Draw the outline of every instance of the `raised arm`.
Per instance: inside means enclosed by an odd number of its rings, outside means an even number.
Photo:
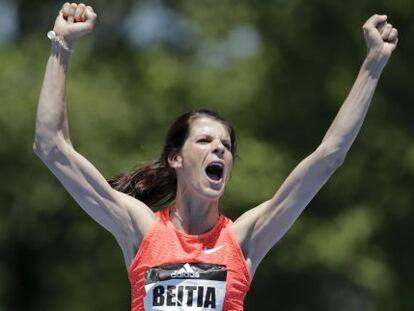
[[[75,151],[70,140],[66,107],[66,80],[68,65],[72,47],[75,40],[93,30],[96,14],[90,6],[65,3],[55,22],[54,31],[56,37],[52,39],[51,53],[47,63],[46,71],[40,95],[37,114],[34,151],[48,167],[87,214],[114,235],[123,252],[126,266],[129,266],[143,237],[154,221],[154,214],[145,204],[127,195],[112,189],[105,179],[89,161]]]
[[[257,266],[268,251],[288,230],[310,201],[342,162],[355,139],[363,123],[378,81],[382,71],[398,42],[397,30],[386,22],[387,18],[385,15],[374,15],[363,26],[364,34],[368,48],[368,54],[362,65],[357,78],[349,94],[318,148],[295,168],[272,198],[244,214],[234,223],[233,228],[246,257],[252,273],[256,270]]]

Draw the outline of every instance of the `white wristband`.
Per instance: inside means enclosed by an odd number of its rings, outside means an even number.
[[[59,36],[52,30],[47,33],[47,37],[53,42],[57,42],[63,49],[71,53],[74,51],[69,47],[67,43],[63,38]]]

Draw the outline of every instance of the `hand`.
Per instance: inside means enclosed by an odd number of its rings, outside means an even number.
[[[65,3],[57,16],[53,30],[55,31],[56,35],[61,37],[69,46],[72,45],[75,40],[92,31],[94,27],[95,21],[97,16],[92,7],[86,5],[82,3],[78,4],[74,3]]]
[[[387,23],[387,15],[379,15],[375,14],[367,20],[363,26],[363,29],[366,42],[369,51],[373,51],[376,55],[387,60],[391,55],[393,51],[396,47],[398,42],[398,32],[396,28],[393,28],[392,24]]]

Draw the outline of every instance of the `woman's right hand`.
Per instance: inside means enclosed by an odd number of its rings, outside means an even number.
[[[70,47],[73,44],[75,40],[79,38],[92,31],[94,27],[97,15],[91,6],[87,6],[82,3],[78,4],[74,3],[65,3],[59,13],[56,19],[55,24],[53,29],[57,36],[61,37]]]

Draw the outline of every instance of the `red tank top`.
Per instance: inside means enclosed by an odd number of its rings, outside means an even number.
[[[138,251],[132,263],[128,274],[131,285],[132,301],[131,311],[154,310],[171,311],[175,310],[190,311],[196,310],[227,311],[242,311],[244,299],[249,287],[250,276],[240,247],[230,227],[232,221],[221,215],[216,225],[209,232],[199,235],[192,235],[186,234],[176,229],[169,219],[170,209],[164,209],[157,213],[156,222],[144,238]]]

